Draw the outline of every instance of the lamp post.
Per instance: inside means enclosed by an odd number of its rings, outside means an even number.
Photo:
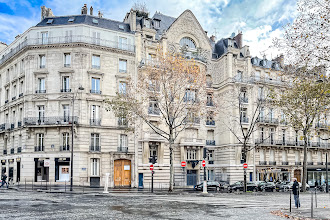
[[[71,150],[70,167],[70,191],[73,191],[73,153],[74,137],[74,102],[76,97],[75,96],[75,92],[72,97],[72,113],[71,130]],[[81,86],[77,89],[79,90],[83,90],[85,89]],[[76,94],[77,96],[77,93]]]
[[[326,193],[330,192],[329,191],[328,178],[328,152],[326,152],[326,182],[325,180],[326,186]]]

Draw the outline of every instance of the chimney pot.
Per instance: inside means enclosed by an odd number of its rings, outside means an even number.
[[[93,7],[91,5],[90,10],[90,14],[92,17],[93,13]]]

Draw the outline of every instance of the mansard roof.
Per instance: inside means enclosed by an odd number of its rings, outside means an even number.
[[[133,34],[134,33],[130,31],[130,27],[129,24],[123,23],[125,22],[116,21],[104,18],[100,18],[96,16],[86,15],[74,15],[70,16],[58,16],[45,18],[35,26],[38,27],[48,27],[53,26],[66,25],[83,24],[101,28],[112,30],[120,32],[124,32]],[[73,19],[72,23],[68,19]]]
[[[228,51],[229,41],[229,40],[233,41],[233,46],[234,48],[238,48],[238,44],[237,44],[236,40],[229,38],[224,38],[220,40],[216,43],[215,42],[213,53],[214,54],[218,57],[220,57]],[[217,57],[212,57],[215,58]]]
[[[255,66],[277,70],[282,70],[280,65],[281,64],[276,61],[273,61],[265,59],[266,58],[262,59],[257,57],[253,57],[251,60],[252,65]]]

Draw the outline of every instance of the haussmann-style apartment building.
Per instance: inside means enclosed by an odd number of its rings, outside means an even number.
[[[128,124],[125,118],[117,118],[111,111],[107,111],[105,101],[115,96],[117,92],[125,93],[128,79],[133,78],[155,57],[157,48],[162,47],[165,51],[180,52],[183,45],[189,49],[183,54],[187,59],[192,58],[206,70],[207,86],[207,102],[205,107],[208,112],[215,112],[214,117],[194,119],[189,127],[178,137],[174,147],[175,187],[189,187],[195,185],[203,180],[203,170],[201,164],[203,157],[203,149],[207,147],[207,180],[232,182],[243,180],[242,148],[234,134],[225,128],[224,124],[228,122],[225,112],[236,115],[244,127],[248,127],[257,102],[267,102],[267,89],[273,87],[285,89],[291,83],[279,74],[284,68],[282,56],[272,60],[250,56],[249,46],[243,45],[243,35],[240,31],[218,41],[214,36],[208,37],[192,12],[186,9],[177,19],[157,12],[151,17],[146,13],[130,9],[122,22],[104,18],[101,13],[93,16],[93,8],[88,9],[84,4],[80,15],[54,16],[51,9],[42,6],[41,11],[41,21],[18,36],[10,45],[0,44],[0,164],[2,173],[6,172],[14,184],[19,181],[63,183],[70,180],[70,162],[73,136],[73,185],[103,186],[105,177],[108,172],[110,187],[150,187],[151,177],[149,158],[153,155],[157,156],[154,178],[154,188],[168,188],[170,163],[168,145],[166,141],[156,134],[145,124],[138,127]],[[265,180],[289,180],[293,177],[302,178],[303,145],[300,139],[301,134],[288,126],[287,120],[281,111],[268,105],[262,105],[256,127],[250,139],[249,145],[256,146],[247,154],[248,172],[248,181]],[[312,185],[317,181],[323,184],[325,176],[325,154],[329,149],[329,143],[317,137],[310,139],[308,151],[308,183]],[[224,109],[215,103],[221,99],[229,99],[228,92],[238,88],[240,92],[239,102],[241,106],[239,109]],[[159,122],[159,112],[155,103],[151,100],[146,110],[155,123]],[[320,133],[326,131],[328,123],[324,118],[315,124],[315,131]],[[181,161],[187,161],[187,167],[181,168]]]

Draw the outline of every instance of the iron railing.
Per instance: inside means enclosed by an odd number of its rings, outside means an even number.
[[[207,101],[206,106],[214,106],[214,105],[213,101]]]
[[[128,126],[128,122],[126,118],[118,118],[118,126]]]
[[[10,150],[10,154],[14,154],[14,148],[11,148]]]
[[[269,165],[276,165],[276,161],[269,161]]]
[[[311,162],[307,162],[307,165],[313,165],[315,163]]]
[[[206,120],[206,125],[213,126],[215,125],[215,121],[213,120]]]
[[[259,161],[259,165],[267,165],[267,161]]]
[[[283,160],[282,165],[289,165],[289,162],[288,161],[284,161]]]
[[[80,35],[73,35],[71,36],[49,37],[46,40],[42,38],[33,38],[25,39],[15,47],[11,48],[12,47],[8,47],[5,51],[9,51],[5,54],[1,56],[3,57],[0,60],[0,65],[1,65],[10,58],[24,49],[29,46],[40,45],[64,44],[67,43],[83,43],[97,45],[111,48],[123,50],[131,52],[135,52],[135,46],[130,44],[126,44],[115,41],[100,39],[88,36]]]
[[[70,145],[63,145],[65,146],[60,146],[60,151],[70,151]]]
[[[23,95],[23,93],[21,93],[20,92],[19,97],[22,97]]]
[[[16,100],[16,96],[14,96],[13,98],[12,96],[12,101]]]
[[[300,166],[301,166],[301,162],[295,162],[295,165]]]
[[[183,123],[187,124],[188,123],[196,124],[200,124],[200,118],[196,117],[187,117],[189,118],[185,118],[183,121]]]
[[[215,140],[206,140],[206,145],[211,145],[215,146]]]
[[[259,117],[257,120],[257,122],[261,123],[272,124],[277,124],[279,123],[277,118],[269,117]]]
[[[35,152],[44,151],[44,146],[35,146]]]
[[[93,126],[100,126],[101,124],[101,119],[90,119],[90,125]]]
[[[24,118],[24,124],[25,126],[34,125],[63,125],[72,124],[72,116],[67,116],[69,117],[45,117],[41,118],[37,117],[30,117]],[[78,118],[77,116],[73,116],[73,121],[76,125],[78,122]]]
[[[123,146],[119,146],[118,148],[117,146],[117,152],[128,152],[128,147]]]
[[[100,90],[90,90],[90,93],[95,94],[102,94],[102,91]]]
[[[240,119],[241,123],[249,123],[249,118],[247,117],[241,117]]]
[[[71,67],[71,64],[64,64],[64,67]]]
[[[61,89],[61,91],[62,93],[71,92],[71,89]]]
[[[46,93],[46,90],[36,90],[35,93]]]
[[[21,127],[22,126],[22,122],[20,121],[18,121],[17,124],[18,127]]]
[[[246,104],[248,103],[248,97],[240,97],[240,102]]]
[[[100,152],[101,150],[101,146],[92,146],[94,145],[90,146],[90,151],[93,152]]]

